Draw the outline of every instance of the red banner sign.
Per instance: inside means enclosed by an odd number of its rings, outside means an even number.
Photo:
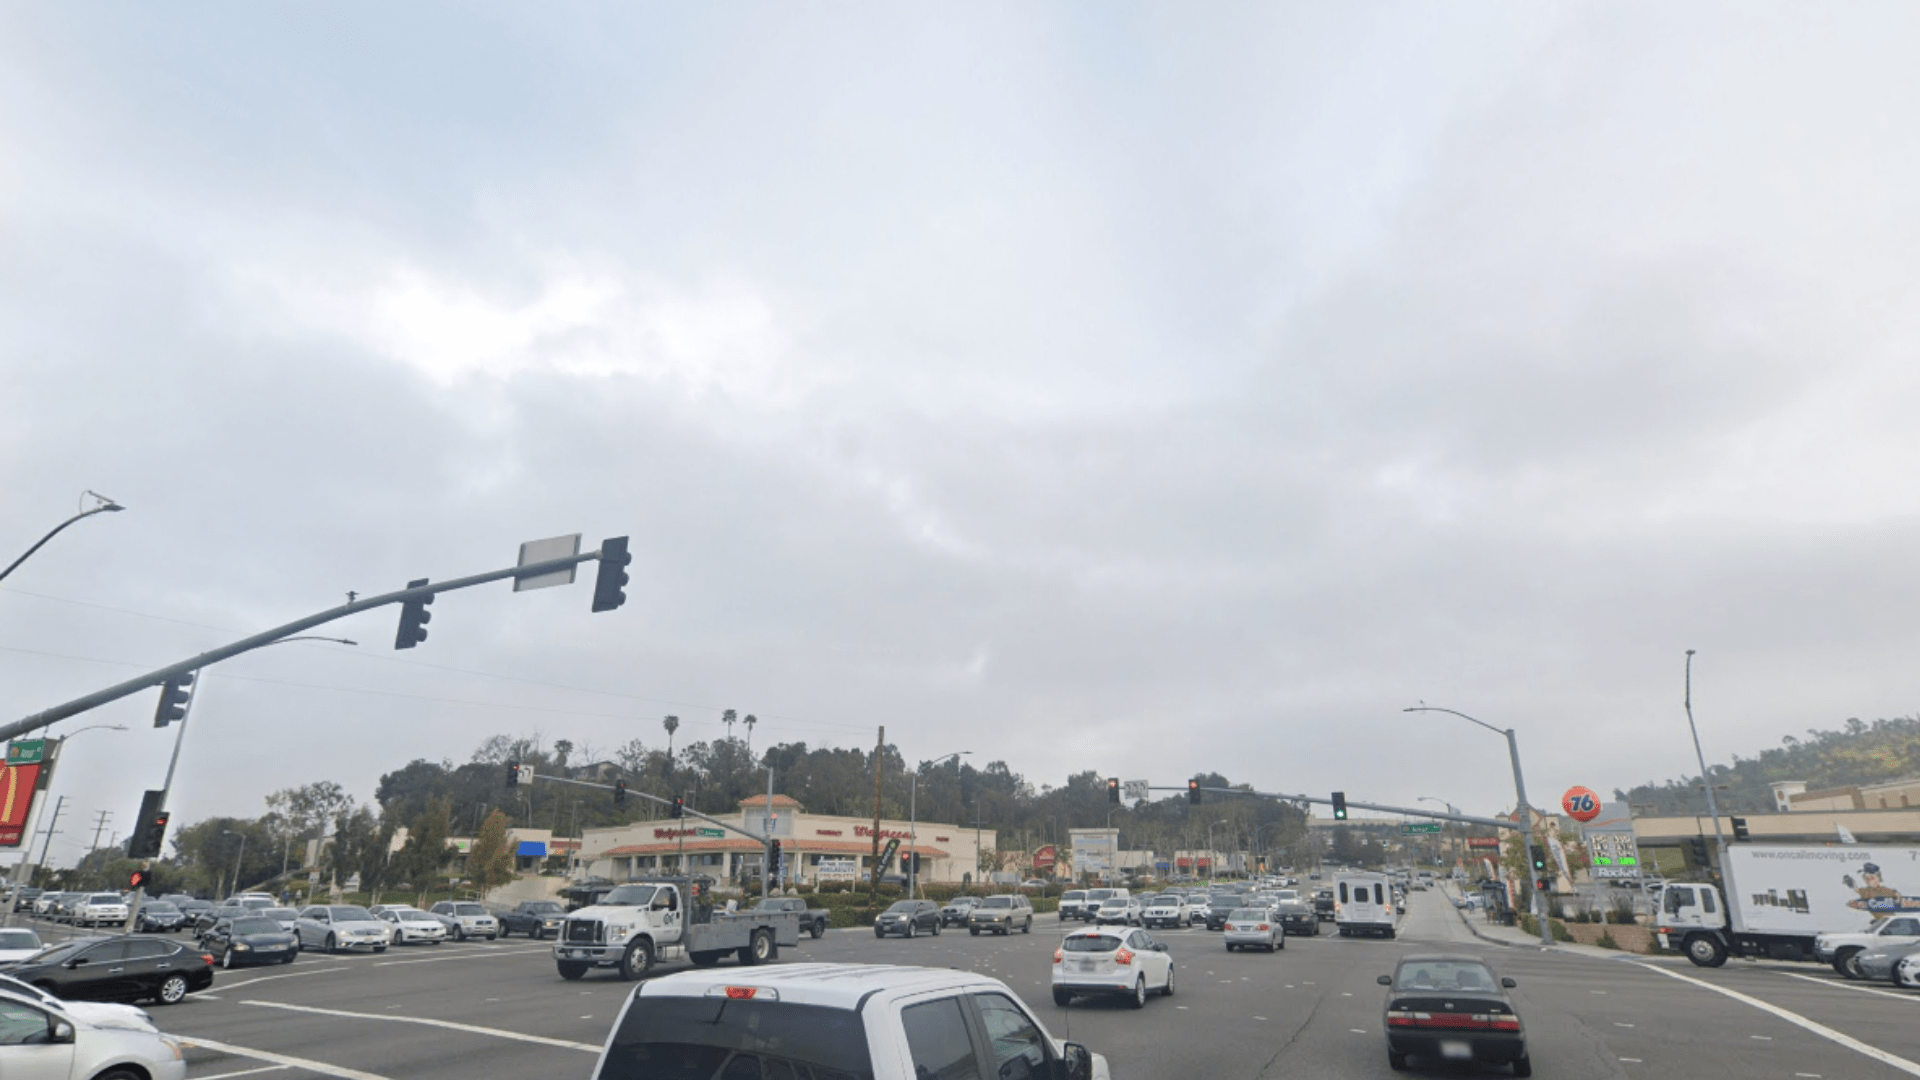
[[[1467,847],[1471,849],[1499,850],[1502,841],[1496,837],[1474,837],[1466,839]]]
[[[1056,846],[1046,845],[1037,849],[1033,856],[1032,865],[1036,870],[1052,868],[1055,864],[1057,856]]]
[[[37,784],[42,764],[32,764],[7,766],[0,770],[0,847],[20,847],[25,839],[25,828],[34,804]]]

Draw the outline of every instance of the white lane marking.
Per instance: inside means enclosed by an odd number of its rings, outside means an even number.
[[[1643,1063],[1641,1058],[1622,1057],[1618,1059],[1622,1062],[1631,1063]]]
[[[1762,1000],[1703,980],[1661,967],[1640,963],[1644,968],[1718,993],[1754,1007],[1861,1054],[1912,1075],[1920,1078],[1920,1064],[1878,1048],[1786,1009]]]
[[[1350,992],[1343,992],[1342,995],[1344,997],[1352,997],[1355,995]]]
[[[272,1062],[283,1066],[303,1069],[344,1080],[390,1080],[384,1076],[274,1052],[254,1049],[192,1036],[176,1036],[188,1046],[210,1049],[237,1056]]]
[[[312,967],[289,973],[255,977],[237,982],[219,984],[222,990],[232,990],[263,982],[350,970],[350,965],[340,965],[333,967]],[[200,997],[207,997],[203,992]]]
[[[1750,1035],[1749,1038],[1753,1040],[1762,1041],[1772,1041],[1772,1037],[1764,1035]]]
[[[1254,1016],[1253,1019],[1260,1021],[1265,1021],[1269,1018],[1261,1016]]]
[[[1178,1010],[1185,1011],[1190,1008],[1187,1006],[1182,1005],[1174,1007]]]
[[[1800,1072],[1793,1075],[1797,1078],[1802,1078],[1802,1080],[1822,1080],[1822,1074],[1817,1074]]]
[[[215,1074],[211,1076],[195,1078],[197,1080],[228,1080],[232,1078],[286,1069],[291,1066],[283,1064],[272,1064],[251,1069]]]
[[[298,1012],[350,1018],[415,1024],[569,1049],[598,1054],[602,1048],[600,1044],[589,1044],[500,1029],[423,1017],[405,1017],[338,1010],[263,1001],[245,1001],[240,1004]]]
[[[1780,974],[1824,986],[1877,995],[1911,1003],[1920,1003],[1920,997],[1856,985],[1831,979],[1816,977],[1790,972],[1781,972]]]
[[[1349,1029],[1352,1033],[1365,1034],[1367,1029],[1354,1028]]]
[[[1634,1028],[1636,1024],[1621,1022],[1614,1022],[1614,1026],[1622,1028]]]

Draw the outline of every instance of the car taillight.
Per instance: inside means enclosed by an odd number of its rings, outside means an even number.
[[[1257,925],[1256,929],[1263,932],[1270,931],[1270,925],[1265,923]]]
[[[1128,949],[1122,948],[1116,952],[1115,957],[1116,962],[1122,965],[1130,965],[1134,959],[1134,954]]]
[[[1053,954],[1053,962],[1057,964],[1063,962],[1063,950],[1057,948]]]
[[[207,953],[202,953],[201,957],[204,963],[211,967],[215,961],[215,957]]]
[[[1427,1018],[1429,1014],[1409,1011],[1397,1011],[1389,1011],[1386,1015],[1386,1021],[1389,1027],[1406,1027],[1417,1026],[1417,1022]]]

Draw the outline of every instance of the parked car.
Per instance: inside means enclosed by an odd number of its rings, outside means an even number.
[[[1124,895],[1127,890],[1111,888],[1094,888],[1086,891],[1084,900],[1077,913],[1077,917],[1084,921],[1092,921],[1094,913],[1102,902],[1115,895]]]
[[[1532,1069],[1521,1018],[1506,991],[1517,985],[1512,978],[1497,978],[1484,962],[1472,956],[1418,955],[1403,957],[1393,975],[1380,975],[1377,981],[1390,989],[1383,1007],[1383,1024],[1390,1068],[1404,1071],[1411,1057],[1456,1061],[1510,1063],[1515,1077],[1531,1077]]]
[[[969,912],[979,904],[981,898],[973,896],[957,896],[941,908],[940,914],[942,926],[966,926]]]
[[[271,907],[256,910],[255,914],[259,917],[272,919],[278,922],[286,932],[293,933],[299,914],[298,910],[288,907]]]
[[[563,906],[554,900],[530,900],[519,903],[513,910],[498,915],[499,936],[503,938],[517,932],[536,940],[543,940],[549,936],[558,936],[565,913]]]
[[[1078,995],[1125,996],[1135,1008],[1144,1007],[1150,990],[1172,997],[1175,987],[1174,965],[1165,945],[1154,940],[1145,929],[1109,926],[1070,932],[1055,951],[1051,980],[1054,1003],[1065,1008]]]
[[[687,971],[640,983],[627,998],[601,1053],[591,1080],[620,1080],[639,1074],[635,1063],[671,1061],[672,1075],[708,1077],[996,1077],[1059,1080],[1110,1080],[1107,1061],[1080,1044],[1055,1040],[1009,986],[996,979],[963,971],[891,965],[786,964],[756,969],[749,979],[737,971]]]
[[[319,947],[330,953],[345,949],[366,947],[377,953],[386,951],[392,936],[387,925],[363,907],[355,905],[313,905],[303,910],[296,924],[295,931],[300,948]]]
[[[1057,910],[1057,918],[1062,921],[1080,918],[1087,899],[1087,892],[1083,890],[1068,890],[1062,894]]]
[[[969,912],[968,927],[970,935],[977,936],[984,931],[1008,936],[1016,929],[1023,933],[1030,933],[1033,922],[1033,908],[1027,897],[1019,894],[1004,894],[986,897]]]
[[[240,905],[224,904],[199,910],[194,918],[192,933],[196,938],[202,936],[216,923],[224,919],[243,917],[252,914],[252,910]]]
[[[874,924],[874,935],[879,938],[895,934],[910,938],[922,933],[940,934],[941,924],[938,907],[932,900],[898,900],[879,915]]]
[[[135,932],[173,932],[180,929],[188,923],[187,914],[169,901],[155,900],[143,904],[132,928]]]
[[[470,938],[483,938],[494,941],[500,934],[499,921],[481,904],[468,901],[441,901],[430,907],[429,913],[438,917],[447,927],[450,935],[457,941],[464,941]]]
[[[176,1004],[192,992],[206,989],[213,983],[213,956],[172,941],[148,937],[120,936],[104,938],[80,938],[55,945],[8,969],[6,974],[63,998],[124,1001],[152,999],[162,1004]]]
[[[259,915],[217,921],[201,939],[202,946],[215,956],[223,968],[252,964],[291,964],[298,955],[298,938],[293,934],[283,929],[277,920]]]
[[[43,945],[37,933],[30,929],[20,928],[0,928],[0,963],[9,963],[25,959],[40,951]]]
[[[1870,946],[1853,957],[1853,968],[1861,979],[1869,981],[1890,981],[1900,985],[1894,971],[1899,962],[1909,955],[1920,953],[1920,943],[1891,941],[1884,944]]]
[[[763,900],[750,910],[757,912],[794,912],[800,917],[800,930],[817,940],[822,937],[831,924],[831,912],[824,908],[810,908],[803,899],[796,897],[776,897]]]
[[[0,987],[0,1030],[8,1033],[7,1045],[0,1049],[0,1059],[30,1054],[32,1059],[8,1065],[28,1077],[126,1078],[141,1077],[150,1080],[183,1080],[186,1070],[183,1044],[159,1032],[137,1009],[103,1015],[93,1011],[104,1007],[64,1001],[39,993],[23,993]]]
[[[1262,907],[1243,907],[1231,910],[1224,926],[1226,951],[1231,952],[1241,948],[1257,947],[1270,952],[1286,948],[1283,926],[1269,909]]]
[[[401,945],[413,943],[442,944],[448,939],[448,931],[445,923],[435,915],[410,907],[384,906],[375,912],[376,916],[390,927],[392,944]]]
[[[124,927],[130,916],[130,909],[125,897],[118,893],[110,892],[84,894],[75,906],[73,922],[76,926],[95,927],[105,926]]]
[[[1142,912],[1138,899],[1129,895],[1115,895],[1103,901],[1092,914],[1092,921],[1102,925],[1113,924],[1140,925],[1142,921]]]

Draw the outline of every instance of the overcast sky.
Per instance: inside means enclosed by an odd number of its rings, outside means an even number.
[[[1686,648],[1708,755],[1752,754],[1792,732],[1915,712],[1920,484],[1916,9],[1902,4],[1207,5],[11,4],[0,10],[0,556],[9,560],[99,490],[129,507],[73,526],[0,585],[0,681],[7,720],[363,593],[510,566],[523,539],[633,536],[632,599],[617,613],[589,614],[590,583],[516,596],[503,584],[441,597],[425,646],[394,653],[395,608],[336,623],[359,647],[291,643],[221,664],[205,681],[176,783],[175,820],[261,812],[268,791],[327,778],[368,800],[380,773],[416,757],[462,761],[489,734],[535,732],[607,749],[682,716],[680,743],[719,736],[722,708],[758,714],[754,741],[870,746],[878,724],[913,759],[967,748],[1046,785],[1082,769],[1169,785],[1207,769],[1265,788],[1401,804],[1429,794],[1487,813],[1513,804],[1504,745],[1461,719],[1400,711],[1422,700],[1516,729],[1535,802],[1693,771],[1681,702]],[[79,855],[101,810],[122,835],[171,750],[149,691],[59,725],[126,724],[74,740],[54,792],[68,796],[55,861]]]

